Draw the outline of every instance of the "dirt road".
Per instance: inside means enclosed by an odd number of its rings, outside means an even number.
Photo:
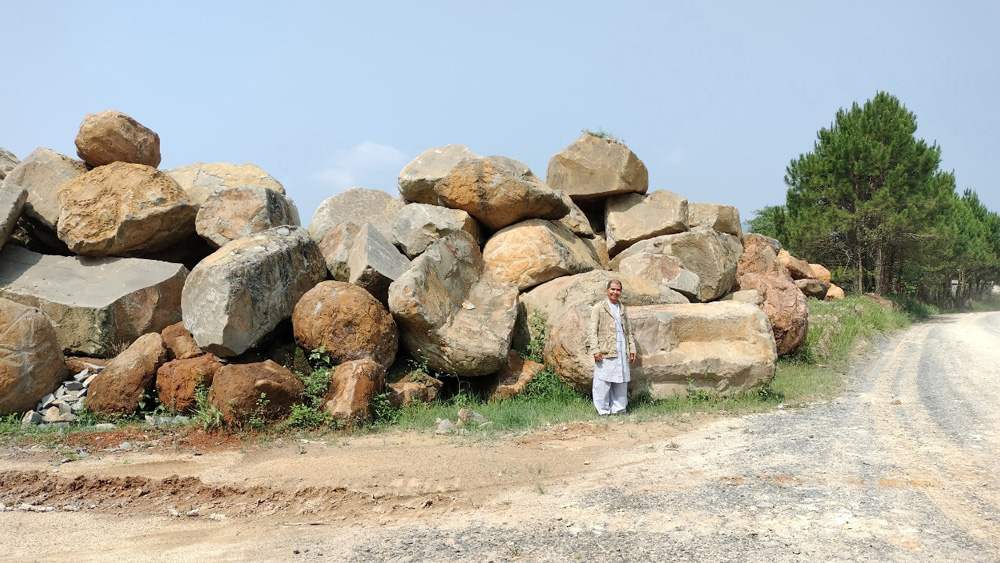
[[[943,316],[896,335],[857,367],[848,393],[833,402],[739,418],[638,424],[623,420],[560,426],[499,442],[405,434],[195,452],[165,443],[122,452],[94,446],[91,457],[55,466],[63,452],[13,447],[0,460],[0,503],[21,508],[0,513],[3,560],[290,561],[590,561],[1000,561],[1000,411],[1000,313]]]

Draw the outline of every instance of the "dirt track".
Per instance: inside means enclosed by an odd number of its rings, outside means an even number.
[[[354,561],[1000,561],[1000,463],[996,455],[1000,440],[1000,314],[947,315],[897,335],[858,367],[850,391],[834,402],[733,419],[636,424],[627,421],[561,426],[501,442],[413,435],[370,436],[322,443],[291,443],[251,449],[223,448],[199,454],[166,445],[122,453],[95,448],[90,458],[54,466],[63,453],[41,449],[12,449],[0,461],[0,502],[53,512],[8,511],[0,513],[4,560],[255,560],[323,561],[333,557]]]

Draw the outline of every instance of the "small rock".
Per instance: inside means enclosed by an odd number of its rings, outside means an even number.
[[[73,381],[81,383],[90,377],[91,373],[89,368],[85,368],[84,370],[78,373],[73,376]]]
[[[133,448],[133,446],[130,442],[126,441],[120,444],[117,449],[122,450],[129,450]]]
[[[448,434],[452,434],[456,432],[456,428],[454,424],[448,419],[442,419],[439,423],[434,433],[440,435]]]
[[[63,384],[64,385],[59,388],[65,392],[78,391],[84,389],[82,382],[83,381],[75,380],[69,380]]]
[[[210,519],[216,521],[225,521],[228,519],[225,515],[217,513],[211,513],[209,516]]]
[[[181,513],[174,508],[170,508],[168,512],[169,512],[170,516],[175,517],[180,517]]]
[[[40,424],[43,420],[43,415],[38,412],[32,410],[27,412],[26,412],[22,418],[22,426],[27,426]]]
[[[196,517],[199,515],[200,511],[198,508],[194,508],[185,513],[187,517]]]
[[[96,430],[111,430],[117,427],[112,423],[97,423],[99,424],[95,424],[93,428]]]

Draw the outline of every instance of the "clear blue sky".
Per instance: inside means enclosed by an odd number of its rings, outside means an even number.
[[[598,2],[594,1],[466,2],[72,2],[0,0],[5,73],[0,82],[0,144],[22,158],[39,145],[75,156],[74,139],[83,116],[110,108],[126,112],[161,135],[162,170],[196,162],[253,162],[283,183],[307,223],[321,200],[354,185],[395,193],[398,170],[424,149],[450,143],[465,144],[478,153],[507,155],[524,162],[543,179],[549,158],[574,140],[583,128],[601,128],[623,139],[649,167],[650,189],[669,189],[693,200],[736,205],[746,220],[756,208],[785,201],[784,170],[791,159],[812,149],[817,129],[830,125],[836,111],[884,90],[896,95],[918,117],[918,136],[943,147],[943,169],[955,171],[959,188],[974,188],[992,211],[1000,211],[997,140],[1000,129],[1000,2]]]

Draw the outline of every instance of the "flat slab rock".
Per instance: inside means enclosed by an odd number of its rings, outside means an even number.
[[[20,303],[39,308],[51,318],[62,349],[72,353],[102,357],[109,356],[117,343],[132,342],[145,333],[158,331],[181,320],[181,293],[188,271],[183,265],[136,258],[98,258],[53,256],[38,254],[19,247],[7,246],[0,253],[0,296]]]

